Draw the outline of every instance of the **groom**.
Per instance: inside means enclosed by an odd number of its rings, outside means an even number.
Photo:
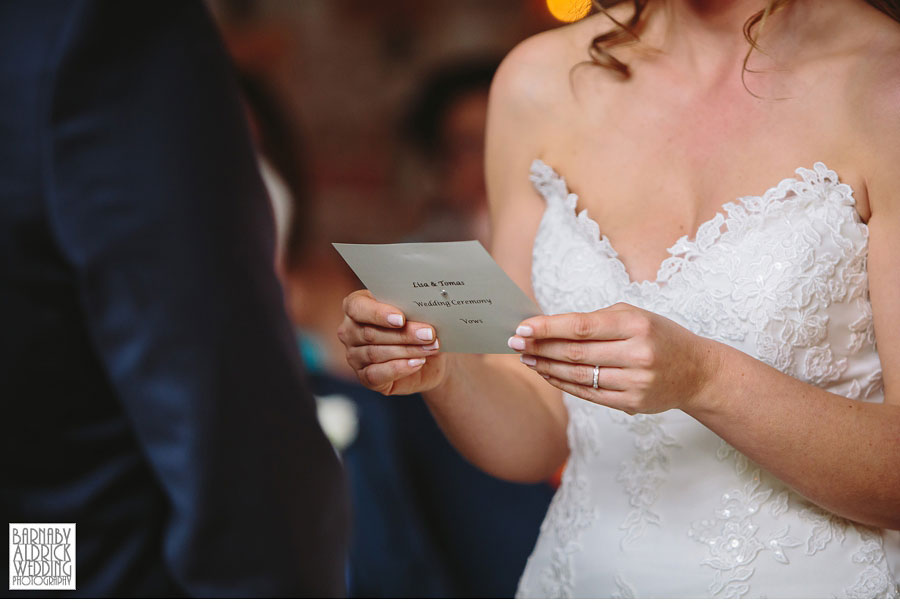
[[[273,268],[273,225],[229,67],[210,21],[200,1],[11,0],[0,4],[0,413],[0,504],[7,522],[76,522],[77,596],[335,596],[343,593],[347,509],[338,461],[317,424],[313,399],[306,386]]]

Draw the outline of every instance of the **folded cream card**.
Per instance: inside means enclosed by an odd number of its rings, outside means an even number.
[[[377,299],[400,308],[409,320],[429,323],[435,327],[442,351],[468,353],[515,353],[507,347],[507,341],[523,319],[543,313],[540,309],[502,270],[478,241],[385,244],[381,245],[333,244],[336,249]]]

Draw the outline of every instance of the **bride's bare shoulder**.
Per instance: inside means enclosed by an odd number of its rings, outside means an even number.
[[[556,108],[571,98],[569,75],[572,68],[582,62],[591,60],[588,51],[590,43],[594,36],[610,28],[612,24],[607,17],[601,14],[595,14],[575,23],[542,32],[526,39],[511,50],[500,65],[494,80],[492,95],[508,109],[547,111]]]
[[[860,118],[870,123],[879,122],[875,129],[881,130],[885,121],[900,124],[900,23],[880,13],[876,13],[868,29],[859,31],[862,42],[851,66],[851,76],[848,82],[848,100]]]
[[[892,199],[894,203],[900,204],[895,192],[900,186],[900,173],[896,168],[900,159],[900,23],[878,13],[873,20],[862,49],[855,58],[847,86],[846,105],[851,116],[850,124],[870,167],[867,185],[876,191],[889,191],[889,194],[877,194],[873,196],[873,208],[881,199]]]
[[[868,6],[867,19],[860,21],[858,27],[850,32],[858,41],[857,51],[852,54],[853,61],[849,64],[851,75],[848,82],[848,89],[857,93],[849,95],[854,105],[870,110],[879,105],[886,104],[885,108],[894,113],[900,110],[900,69],[900,22]]]

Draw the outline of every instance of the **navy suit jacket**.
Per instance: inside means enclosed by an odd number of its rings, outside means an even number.
[[[209,16],[200,1],[11,0],[0,3],[0,422],[2,509],[8,522],[77,522],[77,595],[326,596],[343,594],[347,509],[339,461],[319,428],[273,268],[273,223],[229,65]]]

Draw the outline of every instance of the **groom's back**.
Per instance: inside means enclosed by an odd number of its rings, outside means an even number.
[[[314,402],[305,387],[272,265],[271,219],[227,65],[203,7],[193,2],[127,3],[122,2],[24,1],[0,3],[0,380],[2,507],[9,522],[77,522],[78,594],[242,596],[341,594],[346,509],[337,460],[315,421]]]

